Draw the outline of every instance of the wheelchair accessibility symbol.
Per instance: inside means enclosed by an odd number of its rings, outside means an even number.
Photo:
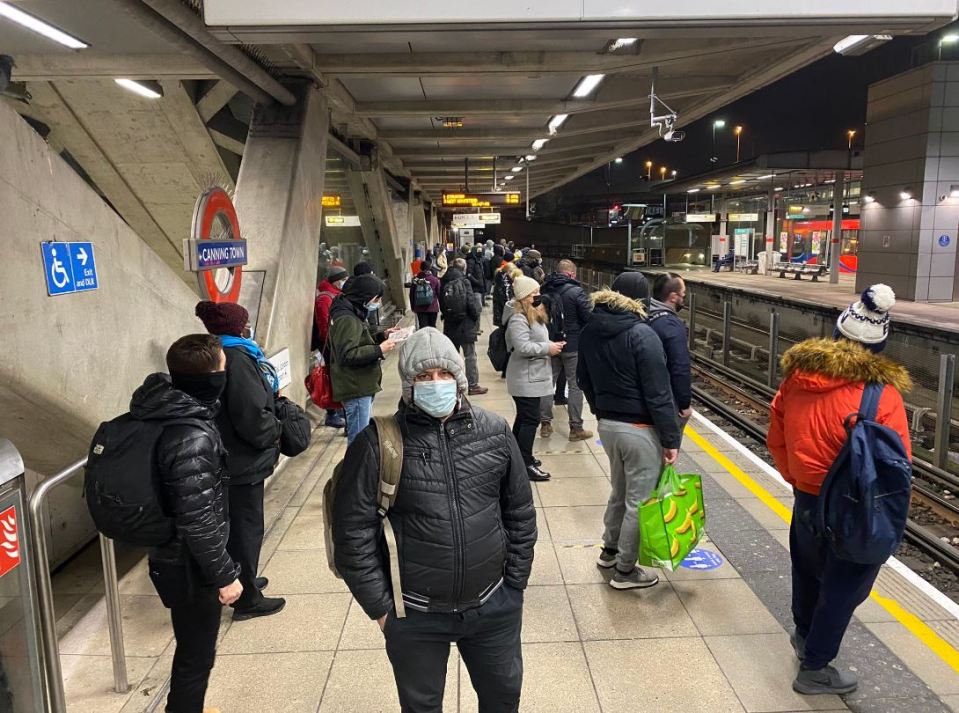
[[[41,243],[44,272],[48,295],[53,296],[97,289],[99,285],[92,243],[51,243]]]

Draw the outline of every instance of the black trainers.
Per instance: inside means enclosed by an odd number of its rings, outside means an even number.
[[[635,566],[631,572],[627,573],[623,573],[617,567],[609,583],[611,587],[621,590],[639,588],[647,588],[658,584],[659,580],[658,576],[646,573],[642,568]]]
[[[798,631],[794,631],[790,638],[793,649],[798,659],[802,662],[804,656],[805,642],[805,638],[798,633]]]
[[[821,669],[813,670],[800,669],[792,685],[794,691],[806,695],[822,695],[827,694],[842,695],[850,693],[856,690],[858,685],[858,678],[853,672],[841,672],[829,664]]]
[[[255,578],[254,583],[257,589],[261,591],[265,590],[268,586],[269,582],[268,578],[260,576]]]
[[[610,568],[616,565],[616,557],[619,551],[611,548],[603,547],[597,561],[597,565],[602,568]]]
[[[551,476],[548,472],[544,471],[537,465],[528,465],[527,470],[528,476],[531,481],[542,482],[550,480]]]
[[[268,616],[278,613],[285,607],[286,600],[282,598],[263,598],[256,604],[250,607],[236,607],[231,618],[235,621],[243,621],[259,617]]]

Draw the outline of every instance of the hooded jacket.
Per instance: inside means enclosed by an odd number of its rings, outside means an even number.
[[[168,375],[159,373],[148,376],[132,397],[130,412],[133,418],[145,421],[168,421],[174,419],[194,419],[205,424],[174,424],[165,428],[156,446],[156,456],[164,510],[173,518],[176,535],[169,543],[150,549],[149,560],[185,566],[195,565],[204,584],[220,587],[230,584],[238,577],[239,569],[226,551],[229,529],[226,511],[223,479],[225,450],[219,434],[213,424],[214,409],[206,406],[184,392],[173,388]]]
[[[563,352],[574,353],[578,351],[580,334],[582,329],[589,320],[591,315],[592,305],[589,298],[578,281],[563,273],[553,272],[545,279],[541,292],[545,294],[559,296],[562,301],[566,343]]]
[[[648,322],[662,342],[670,377],[671,388],[678,410],[683,411],[691,406],[691,371],[687,328],[671,306],[651,298]]]
[[[279,442],[282,426],[276,415],[275,406],[276,398],[271,388],[264,379],[255,359],[239,347],[225,348],[227,381],[226,388],[220,400],[221,407],[216,416],[216,424],[228,452],[226,461],[232,485],[246,485],[259,483],[271,475],[279,459]]]
[[[845,339],[836,340],[821,338],[807,340],[792,347],[783,356],[781,362],[784,378],[771,406],[771,421],[767,439],[767,445],[783,478],[802,492],[817,496],[825,477],[846,440],[844,421],[848,415],[858,412],[865,384],[873,381],[884,385],[877,412],[877,422],[898,432],[911,458],[909,426],[901,393],[911,390],[912,382],[905,367],[887,358],[872,353],[859,344]]]
[[[681,441],[681,432],[673,399],[662,344],[656,334],[643,320],[645,313],[642,303],[612,290],[607,289],[592,293],[594,308],[590,319],[580,336],[577,382],[583,391],[592,410],[601,419],[654,426],[664,448],[679,448]]]
[[[504,582],[515,589],[525,589],[530,574],[537,531],[530,486],[523,458],[504,418],[469,404],[465,397],[466,381],[461,360],[451,342],[433,328],[420,329],[400,348],[399,361],[404,394],[396,416],[403,432],[404,453],[402,474],[395,502],[387,514],[395,532],[404,603],[417,611],[450,613],[475,608],[487,600]],[[375,424],[370,424],[347,449],[343,471],[351,476],[340,481],[333,506],[334,562],[351,591],[370,618],[377,619],[393,607],[389,568],[377,507],[379,471],[379,442]],[[456,375],[460,400],[452,415],[444,421],[426,414],[414,405],[415,376],[428,368],[444,368]]]
[[[493,321],[494,325],[499,326],[503,324],[503,313],[505,304],[513,298],[512,289],[512,281],[517,276],[522,275],[522,272],[510,261],[504,260],[501,265],[496,271],[494,275],[493,300]]]
[[[314,316],[316,329],[319,340],[320,348],[324,348],[328,341],[329,333],[330,315],[330,311],[333,301],[341,294],[341,290],[335,285],[325,279],[318,285],[318,292],[315,302]]]
[[[383,352],[379,346],[383,339],[381,334],[374,336],[367,319],[367,310],[353,303],[345,293],[335,300],[331,308],[330,321],[331,381],[334,399],[338,402],[373,395],[381,390]]]
[[[444,328],[444,333],[456,346],[476,342],[480,313],[479,307],[476,303],[470,281],[466,278],[461,270],[451,266],[442,279],[440,306],[443,314]],[[450,314],[446,295],[451,294],[450,290],[456,294],[457,301],[465,301],[466,317],[458,319]]]
[[[467,267],[467,271],[466,275],[468,279],[473,292],[482,294],[485,293],[485,283],[484,270],[482,258],[472,252],[466,257]]]

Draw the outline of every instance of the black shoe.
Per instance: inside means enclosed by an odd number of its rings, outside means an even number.
[[[854,673],[847,671],[840,671],[828,664],[821,669],[811,670],[801,669],[793,682],[793,690],[804,695],[844,695],[854,692],[858,685],[858,677]]]
[[[255,577],[254,583],[257,589],[262,592],[268,587],[269,581],[267,577],[261,577]]]
[[[548,481],[551,477],[550,474],[544,471],[538,465],[528,465],[527,470],[528,476],[531,481],[540,482]]]
[[[554,402],[553,400],[554,405],[560,406],[563,405],[568,405],[568,399],[564,397],[556,398],[554,396]]]
[[[263,598],[256,604],[252,606],[241,608],[236,606],[232,618],[235,621],[242,621],[264,616],[268,616],[280,612],[285,606],[286,600],[282,598]]]
[[[542,461],[534,457],[531,464],[537,467],[541,467],[542,465]]]

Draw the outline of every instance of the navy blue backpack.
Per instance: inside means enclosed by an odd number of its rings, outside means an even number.
[[[875,422],[879,401],[884,388],[882,384],[870,383],[865,386],[858,413],[848,415],[844,423],[847,439],[827,474],[820,492],[818,517],[820,528],[836,557],[855,563],[879,565],[897,550],[902,540],[910,503],[912,470],[905,445],[894,430]]]

